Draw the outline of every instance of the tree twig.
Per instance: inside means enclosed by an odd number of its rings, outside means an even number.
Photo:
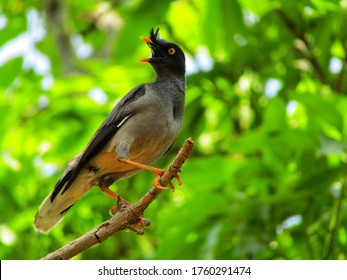
[[[134,204],[127,206],[124,204],[122,199],[120,198],[117,206],[119,210],[114,216],[97,227],[80,237],[66,245],[42,258],[45,260],[59,260],[70,259],[83,251],[96,244],[104,242],[110,236],[126,228],[133,230],[138,234],[143,234],[142,230],[137,229],[135,225],[140,221],[146,209],[163,190],[156,187],[152,187],[139,201]],[[177,175],[186,159],[189,157],[192,151],[194,144],[193,139],[187,139],[172,163],[161,178],[161,182],[162,186],[167,186],[173,178]],[[148,225],[148,219],[143,219],[142,221],[144,225]]]

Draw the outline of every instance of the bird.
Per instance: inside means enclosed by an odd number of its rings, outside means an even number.
[[[119,196],[108,187],[119,180],[127,178],[145,169],[154,173],[156,178],[153,184],[159,188],[163,188],[160,184],[160,178],[165,170],[151,166],[170,149],[180,132],[184,115],[186,82],[185,69],[185,54],[177,44],[162,39],[159,34],[159,27],[155,31],[152,27],[149,38],[142,35],[141,39],[149,46],[152,55],[139,61],[149,63],[156,73],[154,81],[138,85],[125,95],[115,106],[111,112],[95,133],[83,151],[72,159],[68,164],[61,178],[50,193],[41,204],[34,220],[34,226],[36,230],[45,233],[49,232],[55,225],[63,219],[71,207],[94,187],[98,186],[102,191],[114,199]]]

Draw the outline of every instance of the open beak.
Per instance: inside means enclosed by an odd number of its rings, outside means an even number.
[[[143,36],[139,37],[150,47],[152,54],[153,55],[149,58],[143,58],[139,60],[142,62],[153,62],[161,59],[162,55],[162,51],[160,47],[153,42],[150,38]]]
[[[151,48],[150,44],[153,44],[153,42],[150,38],[143,36],[139,37]],[[139,60],[142,62],[150,62],[151,58],[143,58]]]
[[[150,47],[150,44],[153,44],[152,40],[150,38],[143,36],[139,37]],[[142,62],[148,62],[152,59],[150,58],[143,58],[139,60]]]

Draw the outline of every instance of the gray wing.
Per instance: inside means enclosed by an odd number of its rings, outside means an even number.
[[[63,189],[62,194],[67,191],[79,173],[86,165],[104,146],[114,135],[122,124],[126,122],[125,118],[132,114],[136,113],[134,108],[130,106],[137,99],[145,94],[145,85],[141,84],[132,90],[125,96],[120,100],[109,115],[96,132],[92,138],[84,151],[81,156],[75,168],[66,172],[62,178],[58,181],[53,190],[51,198],[51,203],[59,192]]]

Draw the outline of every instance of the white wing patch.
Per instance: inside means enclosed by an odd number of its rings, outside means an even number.
[[[121,127],[130,116],[131,115],[127,115],[127,116],[123,118],[123,119],[117,126],[117,128]]]

